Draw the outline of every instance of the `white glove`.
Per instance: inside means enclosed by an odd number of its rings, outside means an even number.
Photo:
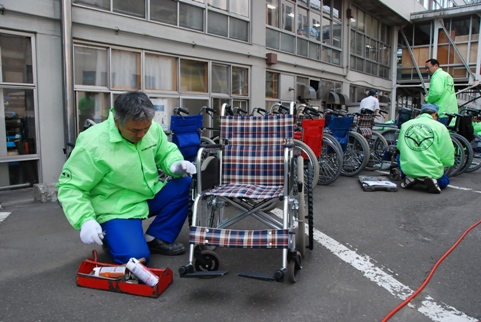
[[[104,238],[100,224],[96,221],[96,220],[92,219],[83,223],[81,227],[80,236],[81,239],[84,244],[91,244],[95,243],[99,245],[103,245],[102,239]]]
[[[170,168],[170,172],[177,174],[186,174],[184,173],[192,174],[196,174],[196,169],[195,165],[188,161],[183,160],[181,161],[177,161],[172,164]]]

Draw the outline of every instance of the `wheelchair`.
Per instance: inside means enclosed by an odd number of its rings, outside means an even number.
[[[181,278],[210,278],[224,276],[229,272],[220,268],[220,259],[216,251],[218,247],[264,249],[280,249],[282,254],[279,268],[272,273],[258,272],[239,272],[238,276],[267,281],[284,282],[286,277],[293,283],[297,281],[301,268],[301,263],[306,247],[305,220],[307,213],[304,190],[304,159],[301,152],[295,149],[293,141],[294,120],[292,114],[282,114],[255,116],[251,115],[226,115],[224,103],[220,118],[220,144],[200,146],[197,156],[196,165],[197,169],[196,192],[193,208],[192,224],[189,229],[189,262],[178,269]],[[282,214],[264,211],[262,207],[273,200],[282,201]],[[216,160],[209,160],[209,165],[213,165],[218,171],[202,171],[202,156],[208,153],[210,157],[214,151]],[[216,179],[205,186],[204,176],[212,176]],[[253,224],[260,225],[259,229],[251,229]]]

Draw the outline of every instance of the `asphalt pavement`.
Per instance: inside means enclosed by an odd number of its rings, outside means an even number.
[[[59,205],[55,202],[43,203],[34,202],[33,189],[0,191],[0,304],[0,321],[264,321],[380,321],[423,284],[436,264],[448,251],[453,250],[439,265],[422,291],[406,306],[399,310],[389,321],[478,321],[481,317],[480,243],[481,239],[481,225],[473,228],[455,248],[451,248],[468,228],[480,221],[481,172],[453,177],[451,185],[438,196],[422,191],[400,189],[396,192],[364,192],[356,177],[342,177],[329,186],[318,186],[314,191],[315,227],[313,251],[308,250],[299,279],[296,284],[259,281],[236,276],[238,271],[253,270],[271,273],[280,266],[281,255],[279,250],[217,249],[222,268],[230,271],[226,276],[212,279],[180,279],[177,269],[188,261],[188,254],[175,257],[152,255],[150,267],[172,268],[175,280],[159,298],[151,298],[85,288],[76,286],[76,274],[81,262],[90,257],[93,249],[98,251],[100,261],[110,261],[101,247],[81,244],[79,234],[67,222]],[[186,224],[178,240],[187,244],[188,232]]]

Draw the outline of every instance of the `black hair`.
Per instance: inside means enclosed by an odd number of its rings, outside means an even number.
[[[430,62],[429,63],[434,66],[437,65],[439,66],[439,61],[436,59],[432,58],[430,60],[429,58],[426,62],[426,63]]]
[[[125,125],[129,121],[141,121],[152,120],[155,114],[155,110],[153,104],[149,98],[146,94],[140,91],[129,91],[118,96],[115,100],[113,110],[114,115],[114,119],[121,125]]]

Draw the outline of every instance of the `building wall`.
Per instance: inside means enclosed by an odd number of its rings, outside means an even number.
[[[250,107],[266,107],[266,70],[278,72],[293,76],[286,78],[295,88],[295,76],[329,80],[342,83],[342,93],[349,94],[349,86],[353,84],[391,91],[394,87],[396,66],[394,62],[397,30],[392,28],[393,47],[392,80],[383,79],[349,70],[349,20],[343,16],[342,65],[336,66],[281,52],[277,52],[266,48],[266,6],[265,1],[252,0],[251,5],[251,24],[250,43],[236,41],[166,25],[126,16],[117,15],[82,6],[72,5],[72,36],[73,42],[101,44],[141,49],[178,56],[250,66]],[[61,0],[4,0],[5,14],[1,16],[3,29],[32,32],[35,36],[36,54],[36,104],[38,119],[40,182],[50,183],[56,181],[65,159],[62,149],[65,145],[65,131],[64,112],[68,108],[64,105],[62,71]],[[400,11],[403,16],[411,6],[411,0],[407,6],[404,2],[382,0],[385,4]],[[273,65],[266,65],[266,54],[271,52],[277,53],[278,63]],[[290,100],[295,98],[294,93],[288,93],[284,99]],[[345,0],[343,10],[347,8],[351,1]],[[418,3],[412,0],[413,7]],[[283,84],[289,88],[291,84]]]

